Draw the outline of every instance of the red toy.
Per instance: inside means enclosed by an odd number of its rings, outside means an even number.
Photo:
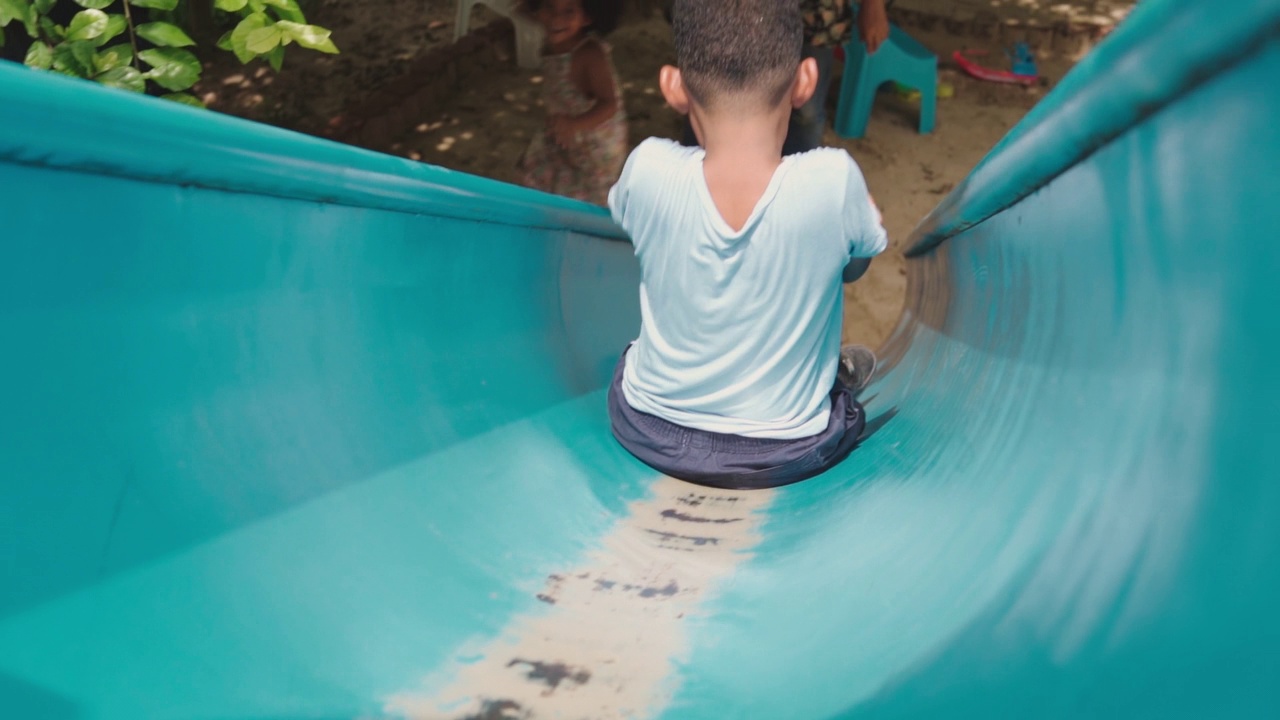
[[[989,68],[978,64],[972,61],[969,56],[978,56],[990,54],[984,50],[962,51],[958,50],[953,53],[953,59],[962,70],[973,77],[984,80],[996,82],[1029,85],[1036,83],[1040,78],[1034,71],[1029,74]],[[1015,65],[1015,69],[1022,69]],[[1030,66],[1034,69],[1034,63]]]

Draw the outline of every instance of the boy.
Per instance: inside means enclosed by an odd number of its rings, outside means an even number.
[[[835,49],[851,40],[854,21],[853,3],[859,4],[856,20],[858,34],[870,53],[874,53],[890,34],[885,0],[798,0],[803,24],[804,40],[802,57],[815,59],[818,70],[816,89],[810,100],[793,111],[783,148],[783,156],[804,152],[821,146],[826,123],[826,107],[835,61]],[[692,146],[697,145],[697,140],[686,120],[681,144]],[[670,6],[668,2],[667,20],[671,21]]]
[[[614,437],[637,458],[672,477],[723,488],[773,487],[805,479],[832,467],[851,451],[866,421],[855,395],[874,370],[874,357],[864,348],[851,348],[841,355],[842,283],[857,279],[887,240],[859,169],[845,151],[827,148],[783,158],[782,149],[791,111],[809,101],[817,81],[817,63],[801,56],[801,16],[796,0],[677,0],[672,14],[678,67],[663,66],[658,83],[669,105],[689,117],[701,147],[684,147],[668,140],[648,139],[633,151],[608,199],[615,219],[631,236],[641,267],[642,332],[619,360],[608,396]],[[838,365],[849,372],[837,382]]]

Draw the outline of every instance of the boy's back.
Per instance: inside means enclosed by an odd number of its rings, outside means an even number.
[[[842,272],[853,257],[871,257],[884,249],[887,240],[856,164],[843,150],[822,149],[783,159],[745,224],[737,232],[720,216],[704,175],[704,151],[663,140],[648,140],[634,151],[609,199],[614,216],[632,238],[641,266],[642,331],[629,353],[621,388],[630,407],[685,427],[752,438],[792,439],[816,435],[828,425],[831,389],[837,373],[842,315]]]
[[[614,217],[632,238],[641,266],[641,329],[638,339],[620,357],[607,395],[611,429],[621,445],[651,467],[674,477],[723,488],[775,487],[819,474],[851,453],[866,425],[866,415],[856,396],[874,370],[874,354],[865,348],[840,348],[843,284],[867,269],[865,259],[880,252],[887,242],[860,171],[844,151],[823,149],[784,158],[782,152],[791,112],[812,98],[819,70],[813,58],[802,58],[802,24],[797,0],[676,0],[672,22],[678,65],[661,68],[658,86],[671,108],[687,115],[701,148],[685,148],[666,140],[648,140],[633,152],[609,198]]]

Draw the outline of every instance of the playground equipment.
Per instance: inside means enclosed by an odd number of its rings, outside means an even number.
[[[454,29],[454,41],[461,39],[469,31],[471,14],[476,5],[484,5],[511,21],[514,29],[517,65],[522,68],[533,69],[540,67],[544,31],[541,24],[521,11],[519,0],[458,0]]]
[[[1006,50],[1005,54],[1011,64],[1010,70],[987,67],[976,62],[973,57],[986,55],[987,51],[979,50],[962,51],[958,50],[953,53],[953,61],[965,72],[975,78],[995,82],[1014,84],[1031,85],[1039,82],[1040,78],[1033,56],[1025,43],[1017,43],[1012,52]]]
[[[603,383],[638,319],[635,258],[604,212],[565,200],[15,66],[0,66],[0,339],[0,707],[5,717],[42,720],[562,717],[607,718],[1272,717],[1280,703],[1280,569],[1280,457],[1277,453],[1280,191],[1280,94],[1265,92],[1280,69],[1280,6],[1274,2],[1147,1],[1028,116],[922,224],[911,241],[908,308],[866,402],[877,431],[850,460],[823,476],[780,490],[722,495],[655,476],[612,442],[604,412]]]
[[[888,38],[874,54],[869,54],[865,43],[855,35],[844,47],[844,66],[834,128],[841,137],[858,138],[863,137],[879,87],[892,81],[914,88],[922,94],[918,131],[923,134],[932,132],[935,120],[937,88],[937,57],[899,27],[891,24]]]

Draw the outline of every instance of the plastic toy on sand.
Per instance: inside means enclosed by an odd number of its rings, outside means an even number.
[[[1026,43],[1017,43],[1011,53],[1006,49],[1005,53],[1011,60],[1011,70],[1002,70],[986,67],[975,62],[970,58],[990,54],[984,50],[958,50],[953,53],[953,59],[964,72],[979,79],[996,82],[1030,85],[1039,81],[1040,77],[1032,54]]]

